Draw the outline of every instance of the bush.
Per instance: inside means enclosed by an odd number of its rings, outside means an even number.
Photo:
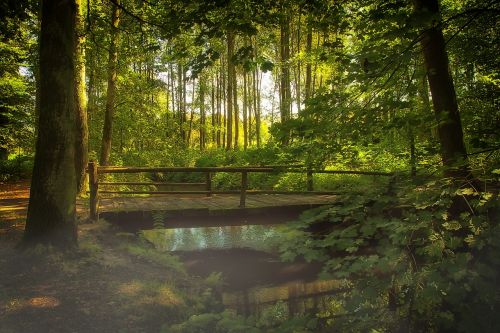
[[[21,155],[16,155],[6,160],[0,160],[0,181],[7,181],[23,179],[28,179],[31,177],[33,166],[33,159],[31,156]]]

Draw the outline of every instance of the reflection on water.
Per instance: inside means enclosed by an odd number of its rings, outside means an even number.
[[[337,280],[318,280],[310,282],[295,281],[275,286],[263,287],[257,287],[236,292],[223,292],[223,304],[228,307],[246,315],[253,314],[259,315],[264,311],[269,311],[269,309],[278,306],[282,307],[284,311],[291,315],[296,314],[303,314],[310,310],[319,311],[328,309],[331,302],[335,302],[333,294],[344,289],[346,285],[342,282]]]
[[[317,275],[321,269],[321,264],[301,261],[291,262],[282,262],[277,254],[280,235],[285,227],[273,225],[248,225],[244,226],[230,226],[195,228],[162,229],[144,230],[141,235],[161,251],[177,251],[189,274],[204,277],[213,272],[221,272],[224,285],[222,292],[222,298],[224,305],[246,315],[253,314],[258,316],[271,307],[280,307],[291,315],[308,311],[326,309],[328,303],[334,301],[333,294],[343,288],[338,280],[318,280]]]
[[[245,226],[228,226],[214,227],[194,228],[160,229],[146,230],[142,231],[143,237],[153,244],[155,248],[161,251],[190,251],[214,249],[248,248],[260,251],[271,252],[275,252],[277,248],[279,232],[282,226],[268,225],[247,225]]]

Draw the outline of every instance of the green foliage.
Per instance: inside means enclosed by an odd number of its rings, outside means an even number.
[[[277,302],[263,313],[259,319],[237,315],[234,311],[228,310],[218,313],[205,313],[191,316],[185,322],[169,326],[163,326],[162,333],[203,333],[207,332],[222,333],[282,333],[301,332],[299,333],[317,332],[318,327],[318,323],[317,319],[306,316],[289,317],[285,306],[283,302]]]
[[[444,182],[432,182],[410,191],[411,185],[401,187],[398,197],[372,193],[345,198],[342,205],[317,209],[304,214],[299,221],[290,224],[290,230],[284,237],[282,252],[285,259],[301,256],[309,260],[319,260],[325,263],[324,275],[331,278],[346,279],[352,284],[351,290],[340,298],[332,325],[343,331],[363,331],[373,329],[393,330],[398,329],[438,332],[452,327],[455,331],[466,332],[477,329],[483,332],[494,332],[499,324],[496,312],[500,305],[500,292],[496,281],[500,276],[498,256],[500,250],[499,206],[498,194],[476,191],[471,187],[456,188],[451,184]]]
[[[33,166],[33,159],[29,156],[16,155],[6,160],[0,160],[0,181],[6,181],[24,179],[28,179],[30,178]]]

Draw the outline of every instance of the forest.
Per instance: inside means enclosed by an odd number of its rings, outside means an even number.
[[[0,332],[215,332],[498,332],[500,328],[500,23],[500,0],[180,0],[3,0],[0,7]]]

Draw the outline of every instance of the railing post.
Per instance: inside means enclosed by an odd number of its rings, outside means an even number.
[[[212,192],[212,187],[211,172],[207,172],[206,175],[206,191],[208,191],[207,196],[208,197],[210,197],[212,195],[211,190]]]
[[[312,191],[314,190],[313,181],[313,173],[311,168],[308,168],[307,171],[307,191]]]
[[[98,166],[95,161],[90,161],[88,165],[89,180],[90,194],[90,219],[94,221],[98,221],[98,195],[99,197],[98,188],[98,174],[97,170]]]
[[[247,171],[242,171],[241,186],[240,203],[239,207],[242,208],[246,207],[245,206],[246,200],[246,192],[248,184]]]

